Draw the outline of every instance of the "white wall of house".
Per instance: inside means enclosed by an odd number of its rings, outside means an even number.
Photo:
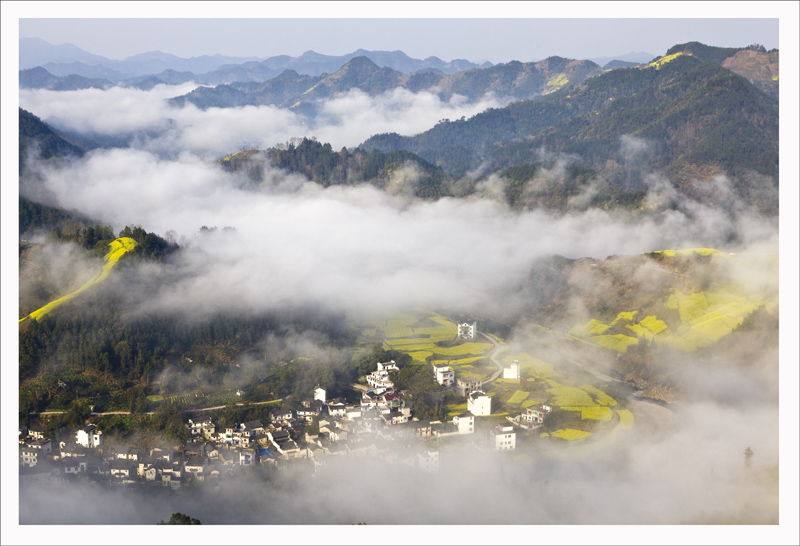
[[[477,416],[487,416],[491,414],[491,398],[481,391],[477,391],[468,395],[468,411]]]
[[[95,448],[101,445],[102,437],[102,431],[95,430],[94,426],[93,426],[77,430],[76,436],[76,440],[79,445],[88,448]]]
[[[470,413],[464,413],[454,417],[453,422],[456,426],[458,430],[458,434],[469,434],[474,433],[474,416]]]
[[[449,386],[453,384],[455,380],[455,374],[453,370],[451,370],[449,366],[442,366],[434,368],[435,378],[438,384],[445,386]]]
[[[425,451],[418,453],[418,457],[417,462],[420,469],[426,472],[433,473],[437,473],[439,469],[439,451]]]
[[[458,339],[474,339],[477,331],[477,327],[476,322],[469,323],[465,322],[466,323],[458,323]]]
[[[516,433],[511,425],[497,425],[490,433],[491,442],[495,450],[514,450],[515,448]]]
[[[515,360],[508,367],[504,367],[503,374],[504,379],[520,380],[520,363]]]

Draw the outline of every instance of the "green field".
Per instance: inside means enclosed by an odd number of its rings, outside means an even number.
[[[597,346],[613,350],[621,353],[625,353],[630,345],[634,345],[639,343],[638,339],[633,337],[620,334],[608,335],[594,336],[588,339],[589,342]]]
[[[623,428],[628,428],[634,425],[634,419],[633,415],[631,411],[626,409],[616,411],[619,416],[620,422],[619,426]]]
[[[595,403],[591,396],[584,390],[580,388],[565,386],[549,379],[548,381],[552,388],[546,390],[553,395],[552,405],[559,407],[595,406]]]
[[[711,248],[695,248],[691,249],[669,250],[654,251],[652,254],[662,254],[669,257],[682,256],[691,256],[695,254],[702,256],[725,256],[726,254],[718,250]]]
[[[662,57],[652,62],[648,66],[647,64],[648,68],[653,68],[658,69],[665,64],[672,61],[680,56],[685,55],[691,55],[691,53],[678,52],[673,54]]]
[[[525,401],[530,394],[529,392],[521,391],[517,390],[507,402],[509,404],[518,405]]]
[[[542,433],[541,436],[544,437],[551,437],[565,440],[569,441],[573,441],[582,440],[592,435],[591,433],[574,429],[566,428],[568,429],[560,429],[550,433]]]
[[[591,407],[564,407],[561,409],[568,411],[580,411],[582,420],[591,420],[610,421],[613,416],[613,412],[609,407],[599,406],[595,406]]]
[[[769,305],[776,302],[752,300],[731,287],[723,287],[718,290],[685,294],[675,288],[663,304],[665,309],[677,311],[681,322],[680,326],[673,332],[666,323],[655,315],[647,316],[637,323],[634,322],[636,312],[621,312],[611,324],[607,325],[595,319],[574,327],[567,334],[568,339],[575,339],[620,353],[626,352],[629,346],[639,343],[639,339],[689,352],[712,345],[730,333],[742,323],[748,315],[763,305]],[[604,332],[615,325],[620,320],[626,320],[633,323],[624,326],[632,335],[605,335]],[[694,249],[690,251],[709,255],[719,252],[712,249]],[[660,251],[665,253],[670,252],[690,252],[688,251]]]
[[[397,350],[410,354],[415,363],[422,364],[430,359],[440,363],[450,362],[453,366],[470,363],[483,358],[484,354],[493,349],[494,345],[489,343],[467,342],[451,347],[441,347],[437,343],[454,341],[457,334],[457,325],[442,315],[429,311],[421,311],[417,313],[399,313],[387,318],[361,322],[358,327],[364,337],[373,337],[379,329],[385,334],[384,348],[388,350]]]

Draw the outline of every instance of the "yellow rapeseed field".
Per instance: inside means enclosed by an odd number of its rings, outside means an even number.
[[[110,249],[104,258],[105,264],[99,272],[83,285],[75,291],[49,303],[19,320],[21,322],[28,318],[36,319],[37,320],[51,311],[70,300],[89,288],[105,280],[109,275],[112,269],[122,256],[134,248],[137,244],[134,239],[127,237],[123,237],[112,241],[109,245]]]

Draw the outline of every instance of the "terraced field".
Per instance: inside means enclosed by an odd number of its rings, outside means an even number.
[[[678,52],[673,54],[662,57],[658,59],[647,65],[647,67],[652,68],[660,69],[660,67],[667,63],[672,61],[681,56],[685,54],[692,55],[689,53]]]
[[[542,433],[540,437],[549,437],[572,441],[582,440],[591,436],[593,433],[574,429],[567,428],[557,430],[550,433]]]
[[[564,407],[561,409],[568,411],[577,411],[581,413],[581,420],[591,420],[610,421],[613,416],[613,412],[609,407],[599,406],[592,407]]]
[[[508,404],[519,405],[527,399],[531,392],[521,391],[517,390],[512,396],[506,403]]]
[[[629,428],[633,426],[634,422],[634,418],[632,412],[629,410],[626,409],[622,410],[618,410],[617,413],[619,417],[620,421],[619,423],[619,427],[624,428]]]
[[[601,390],[591,385],[583,385],[579,387],[566,386],[551,380],[547,380],[551,387],[546,391],[553,396],[548,404],[566,411],[580,412],[582,420],[611,421],[614,414],[612,407],[617,405],[617,401]]]
[[[429,360],[439,363],[448,363],[454,367],[458,373],[459,368],[463,367],[465,372],[470,369],[465,367],[484,358],[494,347],[492,343],[467,342],[451,347],[442,347],[438,343],[454,341],[457,334],[457,325],[442,315],[429,311],[421,311],[417,314],[399,313],[383,320],[360,324],[361,333],[366,337],[374,336],[377,330],[382,330],[385,336],[384,349],[401,351],[410,355],[415,363],[424,364]],[[477,375],[467,373],[463,375]]]
[[[127,237],[123,237],[112,241],[109,245],[110,249],[104,258],[105,264],[99,272],[83,285],[75,291],[49,303],[41,308],[20,319],[19,323],[29,318],[38,320],[43,316],[77,296],[81,293],[95,285],[103,281],[109,276],[112,269],[123,256],[137,245],[134,239]]]
[[[669,257],[682,256],[691,256],[695,254],[702,256],[727,256],[727,254],[712,248],[693,248],[691,249],[653,251],[651,254],[662,254]],[[675,57],[680,54],[675,54]]]
[[[740,326],[747,316],[763,305],[769,313],[777,312],[777,299],[766,301],[751,299],[731,285],[714,290],[686,294],[675,288],[663,304],[664,310],[677,311],[681,324],[673,330],[656,315],[649,315],[637,321],[637,311],[620,312],[609,325],[593,318],[570,329],[567,333],[567,339],[583,342],[624,354],[630,346],[637,344],[641,340],[690,352],[712,345]],[[710,248],[667,250],[655,252],[669,256],[697,254],[703,256],[723,256],[728,260],[732,256]],[[624,327],[630,335],[618,333],[611,335],[605,333],[622,321],[631,322]]]

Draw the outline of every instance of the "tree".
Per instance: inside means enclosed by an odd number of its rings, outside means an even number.
[[[168,522],[160,521],[158,525],[201,525],[201,523],[198,519],[192,518],[190,516],[180,513],[173,513],[170,518]]]
[[[751,460],[753,455],[753,452],[749,446],[748,446],[744,453],[745,457],[745,466],[749,468],[751,464]]]

